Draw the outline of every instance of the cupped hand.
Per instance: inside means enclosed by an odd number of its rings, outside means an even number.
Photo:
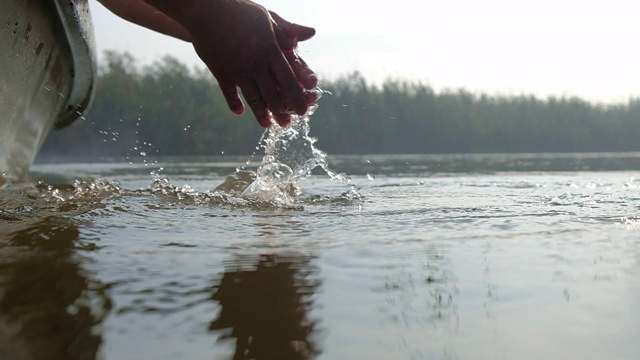
[[[315,88],[318,83],[318,79],[314,72],[310,69],[303,59],[298,56],[296,52],[298,41],[304,41],[309,39],[315,35],[315,29],[308,27],[288,22],[273,11],[269,11],[277,26],[274,28],[277,41],[282,51],[293,70],[298,80],[305,89],[309,90]]]
[[[194,48],[216,78],[230,109],[237,114],[242,114],[245,109],[238,92],[239,87],[248,105],[261,126],[269,127],[274,119],[281,125],[286,125],[290,122],[292,113],[303,115],[307,110],[311,99],[304,89],[311,89],[317,85],[317,78],[302,59],[295,52],[296,42],[306,40],[315,34],[314,29],[290,23],[259,5],[247,0],[227,0],[225,1],[196,1],[182,25],[189,31]]]

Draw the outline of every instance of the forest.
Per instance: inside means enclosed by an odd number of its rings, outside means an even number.
[[[383,154],[494,153],[640,151],[640,99],[630,98],[626,103],[610,104],[591,103],[576,97],[550,97],[542,99],[531,95],[492,95],[472,93],[463,89],[436,90],[421,82],[389,79],[380,85],[370,84],[360,73],[355,72],[336,79],[321,81],[320,87],[326,91],[311,119],[311,135],[318,138],[317,146],[330,154]],[[99,65],[96,94],[91,108],[72,126],[53,133],[43,147],[42,155],[123,157],[151,151],[160,155],[210,155],[225,154],[246,155],[254,151],[263,130],[249,112],[239,117],[230,112],[215,80],[206,69],[191,69],[174,58],[167,56],[151,65],[139,66],[136,59],[127,53],[105,52]]]

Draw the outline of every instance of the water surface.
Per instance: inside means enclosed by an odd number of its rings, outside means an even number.
[[[248,157],[176,158],[103,163],[40,163],[33,168],[33,185],[16,186],[0,191],[0,357],[22,359],[486,359],[634,359],[640,357],[640,243],[638,215],[640,206],[640,154],[544,154],[540,155],[425,155],[328,157],[333,170],[349,174],[360,199],[350,195],[351,185],[318,173],[298,183],[302,192],[295,204],[284,206],[238,195],[247,184],[235,171]],[[158,178],[149,174],[163,167]]]

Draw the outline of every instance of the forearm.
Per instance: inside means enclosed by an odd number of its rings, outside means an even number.
[[[188,25],[193,17],[200,15],[198,9],[215,9],[220,2],[227,2],[231,0],[142,0],[147,4],[169,17],[174,21],[181,24]]]
[[[167,15],[163,9],[156,7],[153,3],[159,2],[172,3],[177,9],[184,1],[175,1],[177,0],[167,1],[134,0],[97,0],[111,11],[126,20],[158,32],[186,41],[191,41],[191,37],[185,28],[183,27],[171,17]]]

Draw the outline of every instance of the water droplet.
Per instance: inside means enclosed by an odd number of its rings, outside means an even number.
[[[141,151],[143,152],[140,152],[140,155],[144,157],[145,156],[147,155],[145,151]]]
[[[376,179],[376,178],[373,174],[369,173],[367,173],[367,176],[368,180],[372,181]]]

